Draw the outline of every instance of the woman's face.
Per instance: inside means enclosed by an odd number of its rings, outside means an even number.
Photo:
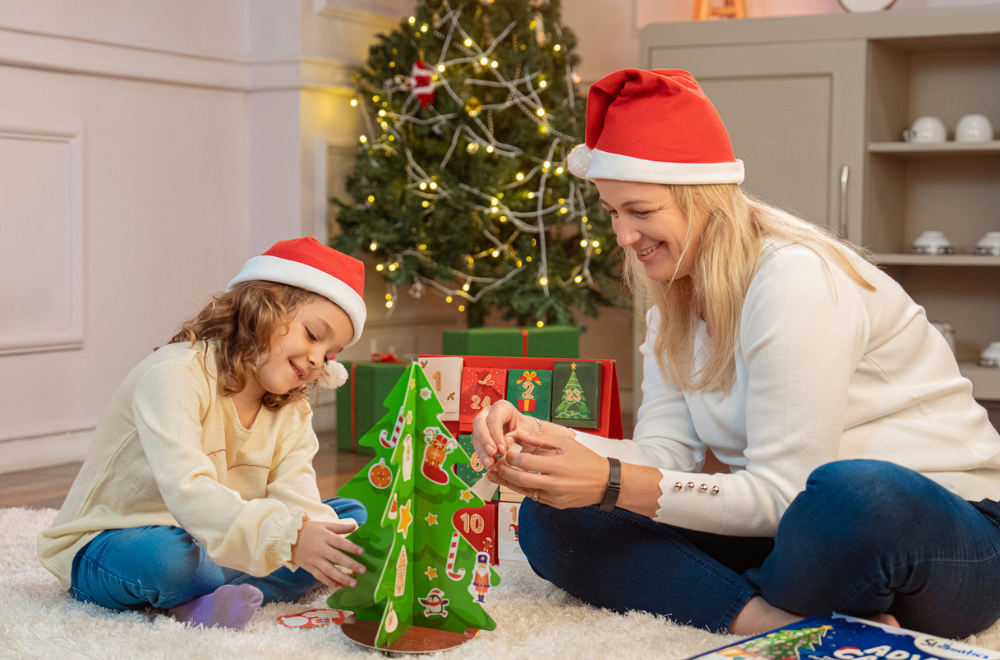
[[[326,298],[315,296],[302,303],[289,321],[287,328],[280,328],[271,338],[269,352],[264,362],[258,368],[260,385],[267,391],[276,394],[284,394],[293,389],[315,381],[321,374],[327,360],[332,360],[353,337],[353,325],[351,319],[343,309]]]
[[[708,214],[697,212],[689,233],[687,215],[676,205],[668,187],[658,184],[602,179],[596,179],[595,183],[599,191],[601,204],[610,214],[619,247],[634,250],[648,277],[654,281],[667,281],[673,278],[682,278],[691,274],[700,248],[700,239]],[[685,256],[678,269],[678,262],[683,252]]]

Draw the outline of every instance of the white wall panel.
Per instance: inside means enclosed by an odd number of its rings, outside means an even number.
[[[0,118],[0,355],[80,348],[84,342],[82,164],[82,130],[65,122],[14,120]]]

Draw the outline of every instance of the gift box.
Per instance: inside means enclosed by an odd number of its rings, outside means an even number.
[[[501,356],[512,357],[561,358],[575,359],[579,356],[580,329],[575,326],[562,326],[554,325],[540,328],[476,328],[443,332],[443,353],[447,355]]]
[[[440,420],[447,421],[457,421],[459,417],[460,403],[459,398],[462,377],[463,357],[438,357],[436,358],[420,358],[418,362],[422,368],[444,410]]]
[[[559,425],[576,428],[600,428],[601,394],[600,390],[601,376],[601,363],[594,361],[555,362],[552,379],[552,421]]]
[[[550,420],[550,410],[552,394],[552,372],[547,370],[519,369],[510,369],[508,373],[507,400],[513,403],[521,413],[545,421]]]
[[[501,564],[512,561],[527,561],[520,547],[518,532],[519,524],[520,502],[498,502],[497,507],[497,513],[498,559]]]
[[[458,435],[458,443],[471,458],[471,464],[456,463],[454,467],[455,474],[467,484],[471,488],[477,484],[487,471],[480,458],[476,452],[472,440],[471,435]],[[493,493],[482,499],[496,499],[498,493],[498,489],[494,489]]]
[[[400,362],[388,361],[395,358],[380,357],[386,361],[378,362],[343,362],[349,376],[347,382],[337,389],[337,445],[339,450],[371,454],[375,450],[359,446],[357,441],[381,419],[388,411],[383,402],[408,366]]]
[[[497,529],[497,502],[487,502],[481,507],[467,507],[459,509],[453,514],[452,523],[454,527],[470,544],[478,552],[486,552],[490,557],[490,563],[494,565],[498,564]]]
[[[460,404],[459,429],[461,433],[472,433],[472,419],[484,408],[499,401],[504,400],[506,391],[508,370],[503,368],[487,368],[468,367],[463,369]]]

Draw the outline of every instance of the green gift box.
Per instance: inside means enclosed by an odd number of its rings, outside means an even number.
[[[573,326],[562,326],[555,325],[539,328],[476,328],[443,332],[443,355],[466,355],[512,357],[565,358],[574,359],[579,357],[580,328]]]
[[[357,440],[378,423],[389,410],[382,404],[407,367],[407,363],[343,362],[350,378],[337,390],[337,445],[339,450],[368,454],[374,454],[374,449],[359,446]]]
[[[471,488],[488,472],[475,451],[471,435],[459,435],[457,438],[458,443],[470,457],[471,461],[469,464],[456,462],[454,468],[456,475],[460,478]],[[500,493],[498,487],[494,492],[490,499],[496,499]]]
[[[509,369],[506,397],[522,414],[545,421],[550,420],[552,388],[552,372],[547,370],[525,369]]]

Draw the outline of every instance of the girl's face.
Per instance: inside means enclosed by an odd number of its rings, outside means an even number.
[[[707,220],[708,213],[696,213],[695,226],[689,227],[687,215],[676,205],[668,187],[658,184],[602,179],[596,179],[595,183],[600,193],[602,206],[611,214],[618,245],[634,250],[648,277],[654,281],[666,281],[692,274],[700,246],[701,234]],[[687,250],[678,269],[678,262],[687,244]]]
[[[314,381],[319,377],[327,361],[335,358],[353,336],[353,324],[346,312],[328,299],[316,296],[302,303],[289,321],[287,328],[278,330],[271,338],[269,352],[263,364],[258,367],[258,380],[263,389],[274,394],[284,394],[291,390]]]

